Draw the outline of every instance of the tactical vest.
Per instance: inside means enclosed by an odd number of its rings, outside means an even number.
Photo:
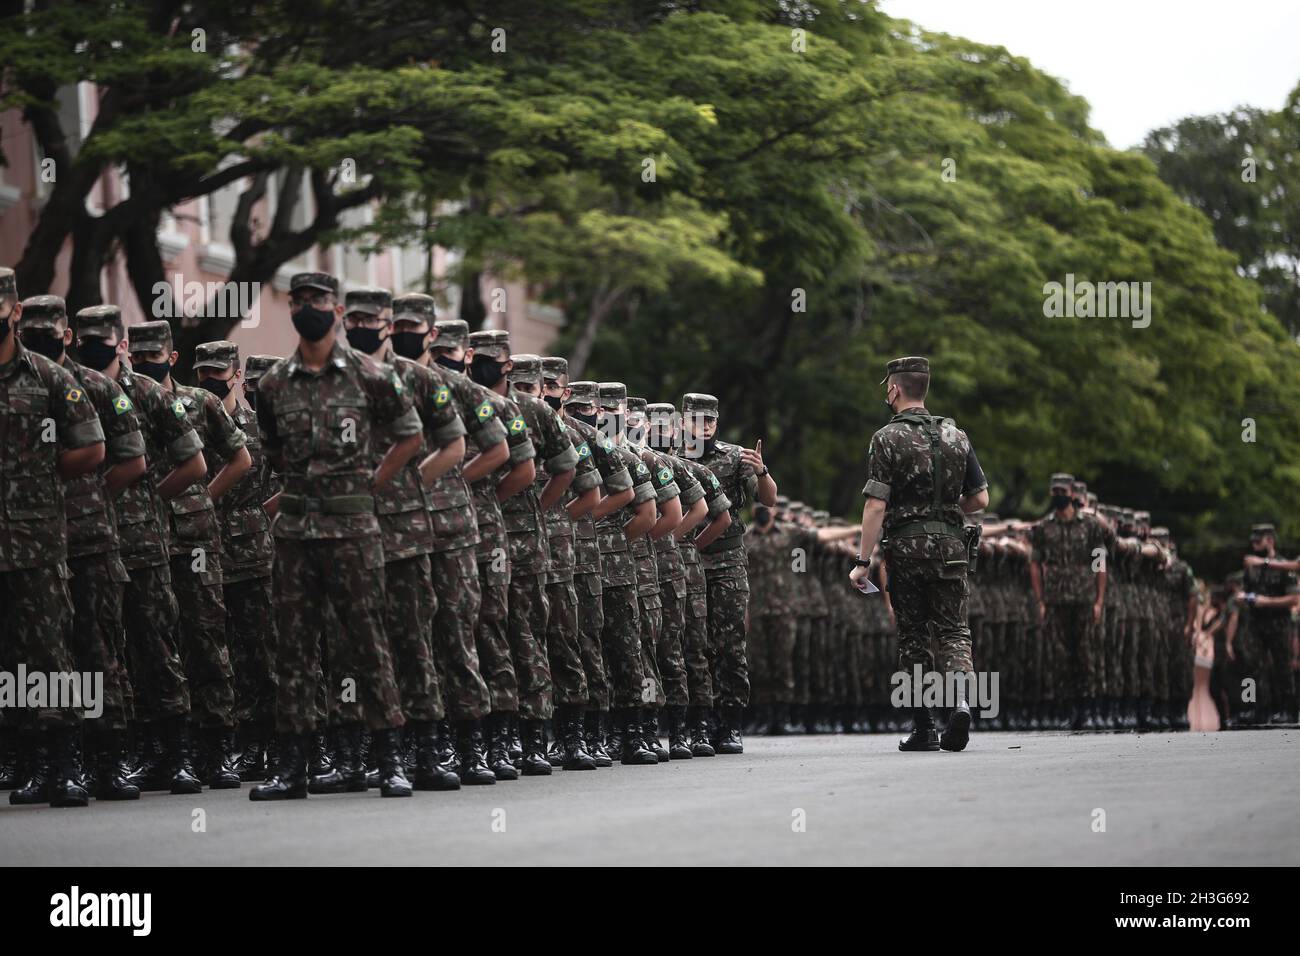
[[[892,519],[887,510],[884,526],[886,539],[930,534],[962,538],[963,534],[962,514],[955,500],[950,503],[944,501],[944,482],[948,476],[945,471],[942,453],[944,449],[941,424],[945,419],[941,416],[924,415],[911,411],[898,414],[892,421],[911,424],[923,430],[928,438],[930,450],[930,481],[932,489],[931,501],[925,516],[921,518]],[[958,479],[964,479],[964,472]]]

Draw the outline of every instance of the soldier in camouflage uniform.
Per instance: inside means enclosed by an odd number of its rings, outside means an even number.
[[[383,550],[374,497],[419,452],[423,439],[420,419],[404,384],[391,368],[381,367],[336,339],[342,311],[336,278],[322,273],[298,273],[290,279],[291,317],[300,341],[293,354],[270,369],[259,382],[257,415],[267,459],[284,477],[284,489],[274,501],[275,583],[279,622],[277,727],[279,732],[278,768],[270,780],[249,792],[253,800],[301,799],[307,796],[306,746],[316,727],[315,699],[321,634],[327,635],[334,679],[351,681],[355,694],[345,693],[339,705],[340,722],[352,737],[354,725],[365,723],[376,736],[381,792],[385,796],[410,796],[400,748],[401,702],[384,625]],[[374,468],[379,442],[394,441]],[[333,610],[332,627],[326,628],[326,605]],[[355,764],[344,764],[344,775],[355,775]]]
[[[519,687],[508,634],[510,571],[509,550],[501,501],[526,489],[536,477],[534,446],[516,405],[473,377],[485,380],[501,372],[500,363],[485,355],[474,371],[467,324],[459,320],[438,320],[435,325],[438,335],[430,350],[436,362],[452,372],[459,372],[466,385],[475,391],[474,415],[486,423],[495,418],[506,433],[507,457],[480,476],[467,479],[472,490],[479,542],[476,548],[477,574],[481,598],[475,628],[475,640],[481,674],[489,690],[489,718],[486,762],[498,780],[516,780],[519,772],[512,759],[523,751],[512,746],[512,719],[519,711]],[[471,738],[467,742],[471,749],[479,744]]]
[[[520,769],[524,775],[548,775],[553,771],[545,751],[544,722],[552,717],[552,681],[545,643],[549,607],[545,584],[549,555],[543,511],[561,499],[573,478],[578,457],[557,416],[543,401],[513,391],[506,376],[512,367],[508,333],[502,330],[487,330],[471,333],[472,373],[478,382],[509,403],[512,414],[506,419],[508,432],[529,434],[534,455],[532,479],[518,492],[502,498],[501,509],[508,540],[510,573],[507,628],[510,650],[518,683],[518,717],[521,748]],[[533,482],[544,467],[548,476],[541,495],[534,491]],[[540,382],[540,356],[535,367]]]
[[[427,487],[464,459],[465,429],[449,387],[429,368],[404,360],[396,360],[388,342],[398,305],[405,315],[413,303],[407,299],[395,303],[388,289],[361,288],[349,291],[345,298],[344,325],[350,347],[396,373],[420,418],[424,440],[420,454],[410,460],[375,497],[385,557],[384,577],[386,598],[385,625],[402,699],[407,760],[415,762],[414,787],[421,790],[457,790],[460,786],[459,777],[438,751],[436,725],[446,716],[434,658],[432,628],[436,612],[436,596],[432,579],[433,526]],[[324,782],[330,791],[365,788],[365,780],[344,781],[328,774]],[[391,440],[380,439],[374,451],[376,468]],[[343,741],[344,746],[359,745],[360,741]]]
[[[265,504],[280,488],[266,461],[252,403],[256,401],[256,381],[280,358],[263,355],[248,356],[241,373],[238,345],[228,340],[201,344],[196,348],[194,366],[200,386],[216,395],[244,437],[252,465],[248,473],[216,504],[222,547],[223,597],[227,612],[226,631],[235,683],[235,713],[242,739],[235,770],[245,782],[265,779],[268,771],[267,753],[274,730],[276,692],[275,657],[276,641],[272,578],[274,548]],[[214,479],[226,462],[216,449],[209,449],[209,479]],[[247,403],[239,401],[236,387],[241,385]]]
[[[437,608],[433,626],[434,659],[445,703],[446,718],[438,724],[438,749],[442,765],[454,771],[464,785],[493,785],[497,777],[487,764],[481,722],[491,706],[489,688],[481,673],[474,634],[482,600],[474,552],[480,538],[469,483],[486,476],[509,458],[505,427],[493,410],[485,390],[434,357],[430,347],[462,349],[469,333],[463,322],[452,323],[454,329],[433,334],[437,321],[435,303],[432,297],[414,292],[394,301],[392,345],[400,360],[413,362],[429,370],[447,391],[465,429],[468,458],[434,480],[428,491],[433,533],[432,569]]]
[[[731,502],[716,475],[707,467],[691,457],[692,452],[698,453],[699,447],[687,448],[679,412],[670,402],[646,405],[650,439],[659,452],[672,455],[675,475],[679,466],[697,482],[703,491],[707,524],[690,525],[685,522],[674,532],[685,573],[686,592],[681,647],[687,690],[687,712],[669,710],[670,732],[689,733],[688,745],[693,756],[715,756],[708,721],[714,700],[710,665],[707,581],[698,549],[707,548],[731,525]]]
[[[1106,545],[1104,528],[1094,517],[1081,513],[1072,494],[1073,476],[1059,472],[1051,477],[1050,490],[1053,511],[1036,525],[1031,535],[1033,550],[1031,569],[1034,590],[1041,606],[1045,640],[1059,666],[1054,679],[1070,705],[1070,727],[1074,730],[1099,730],[1093,704],[1095,679],[1093,653],[1095,643],[1092,631],[1102,625],[1106,579]]]
[[[568,771],[596,769],[596,758],[588,752],[585,735],[585,707],[590,694],[578,633],[578,599],[572,575],[576,560],[574,544],[574,518],[586,516],[600,500],[600,474],[586,441],[566,425],[563,415],[543,394],[543,358],[530,354],[513,355],[508,379],[510,387],[519,397],[522,409],[543,401],[554,415],[573,452],[574,475],[564,494],[545,508],[542,517],[549,554],[543,581],[548,611],[543,641],[553,682],[554,742],[547,761]],[[545,496],[553,476],[551,463],[543,461],[532,489],[539,501]]]
[[[749,687],[744,649],[746,608],[750,591],[745,577],[744,531],[741,512],[754,497],[768,508],[775,506],[777,487],[762,459],[761,439],[753,450],[717,440],[718,404],[716,396],[691,392],[682,399],[683,427],[690,437],[689,449],[704,445],[698,461],[710,469],[718,479],[731,502],[732,523],[710,546],[699,549],[708,585],[709,626],[713,676],[719,717],[715,747],[719,754],[743,753],[741,730],[744,708],[748,705]]]
[[[144,762],[136,778],[142,789],[168,789],[174,794],[196,794],[202,788],[190,764],[189,732],[190,694],[178,647],[179,608],[172,584],[168,550],[169,502],[207,474],[201,439],[178,402],[169,398],[154,380],[134,373],[126,363],[127,341],[120,309],[110,304],[81,309],[75,319],[79,361],[118,383],[137,416],[145,442],[147,474],[124,489],[114,503],[121,558],[129,576],[123,597],[126,655],[136,721]]]
[[[1250,540],[1251,552],[1245,559],[1242,589],[1246,594],[1243,604],[1246,633],[1238,648],[1249,648],[1243,659],[1249,666],[1248,674],[1263,688],[1257,711],[1259,723],[1293,723],[1296,716],[1295,676],[1291,668],[1293,623],[1289,606],[1278,598],[1288,598],[1300,592],[1296,574],[1299,562],[1280,560],[1277,555],[1275,527],[1270,524],[1257,524],[1252,527]]]
[[[63,483],[93,473],[105,458],[104,435],[94,406],[72,374],[50,360],[25,348],[14,333],[22,312],[12,271],[0,271],[0,449],[0,580],[0,668],[14,674],[19,666],[48,674],[72,672],[73,660],[66,639],[73,611],[69,594]],[[27,765],[32,775],[25,787],[10,793],[11,804],[48,802],[53,806],[86,806],[89,794],[76,782],[75,743],[83,712],[69,703],[52,702],[23,716],[28,728]]]
[[[226,610],[222,593],[221,535],[214,504],[250,470],[252,464],[244,435],[216,396],[206,390],[174,383],[170,372],[178,354],[173,350],[170,324],[162,320],[135,325],[128,330],[128,345],[133,371],[155,379],[174,403],[178,403],[208,451],[223,463],[209,485],[206,474],[170,502],[170,560],[173,586],[179,605],[185,609],[179,628],[181,657],[190,687],[192,719],[199,729],[204,750],[199,773],[206,784],[215,789],[239,788],[240,777],[234,768],[234,683],[226,637]],[[161,466],[155,466],[155,477],[160,477]]]
[[[1178,557],[1176,547],[1168,528],[1157,527],[1151,529],[1151,537],[1170,557],[1162,575],[1159,592],[1164,602],[1160,617],[1170,651],[1169,658],[1170,719],[1174,729],[1181,730],[1188,729],[1187,711],[1193,687],[1195,649],[1193,642],[1195,617],[1199,602],[1195,578],[1189,565]]]
[[[915,664],[929,670],[936,664],[930,646],[931,628],[940,651],[943,672],[973,677],[967,607],[968,554],[963,531],[963,516],[987,506],[987,484],[969,439],[951,420],[932,416],[923,405],[929,382],[929,362],[921,356],[891,360],[885,373],[886,401],[895,413],[889,424],[875,433],[870,446],[861,545],[863,552],[874,544],[883,524],[891,599],[898,618],[900,670],[911,675]],[[913,731],[899,746],[901,750],[963,750],[967,743],[971,719],[964,680],[957,679],[953,712],[940,739],[927,707],[913,707]],[[868,574],[869,561],[860,556],[851,576],[855,584]]]
[[[71,374],[97,415],[105,438],[105,459],[102,467],[65,484],[65,507],[73,619],[68,646],[75,666],[81,672],[103,674],[103,711],[93,733],[86,724],[88,749],[94,747],[95,798],[110,800],[139,799],[139,788],[127,778],[124,738],[128,720],[127,701],[129,689],[125,668],[121,666],[123,621],[122,598],[127,575],[120,556],[112,502],[115,495],[145,474],[144,441],[130,401],[115,382],[73,360],[65,349],[73,340],[63,299],[52,296],[43,296],[25,301],[18,327],[24,347],[55,362]]]

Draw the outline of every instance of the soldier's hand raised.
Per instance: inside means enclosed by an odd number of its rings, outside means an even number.
[[[752,467],[755,472],[761,472],[765,470],[765,465],[762,456],[762,440],[759,438],[754,449],[746,448],[742,448],[741,453],[742,461]]]

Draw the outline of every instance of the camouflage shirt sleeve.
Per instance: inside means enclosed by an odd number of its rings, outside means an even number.
[[[885,438],[882,430],[876,432],[871,441],[868,454],[868,478],[862,492],[865,497],[878,498],[888,503],[891,489],[891,478],[892,456],[889,444]]]
[[[63,450],[73,450],[104,442],[105,437],[96,409],[80,384],[70,372],[60,366],[48,363],[45,367],[49,374],[47,386],[50,397],[51,415],[55,423],[58,443]]]
[[[575,476],[570,486],[572,491],[579,495],[591,489],[601,487],[601,474],[593,458],[591,450],[586,440],[575,429],[566,429],[576,457]]]
[[[732,503],[721,483],[711,469],[693,463],[692,467],[696,469],[699,476],[699,481],[708,503],[708,515],[710,519],[716,518],[722,513],[731,509]]]
[[[632,478],[634,494],[632,505],[637,505],[648,500],[656,499],[656,491],[650,470],[640,458],[626,449],[620,449]]]
[[[412,369],[413,396],[426,436],[433,447],[442,448],[466,434],[466,427],[462,420],[457,403],[448,385],[438,380],[434,374],[413,363],[409,363]]]
[[[153,387],[145,390],[150,406],[144,413],[155,430],[161,444],[165,446],[173,463],[178,464],[188,461],[203,450],[203,440],[189,421],[184,405],[177,399],[164,393],[161,388]]]
[[[607,494],[618,494],[633,487],[633,482],[631,474],[623,460],[616,453],[610,440],[596,432],[591,432],[587,440],[598,469],[601,473]]]
[[[1043,559],[1043,552],[1045,544],[1045,534],[1042,522],[1034,524],[1030,529],[1029,536],[1031,548],[1030,560],[1036,563],[1042,563]]]
[[[661,505],[680,495],[680,489],[675,480],[675,476],[672,468],[666,459],[647,450],[643,459],[649,459],[645,466],[650,470],[657,504]]]
[[[505,426],[497,415],[490,401],[476,393],[469,382],[463,376],[451,374],[445,377],[444,381],[449,381],[454,393],[467,437],[472,438],[480,450],[492,447],[507,439]]]
[[[505,402],[507,415],[503,415],[510,455],[509,460],[510,465],[515,466],[536,457],[535,448],[526,422],[519,410],[513,403]]]
[[[99,376],[103,384],[95,393],[106,442],[106,460],[109,465],[117,464],[145,455],[146,451],[143,435],[132,402],[118,383],[105,376]]]
[[[680,490],[680,496],[684,510],[690,507],[697,501],[705,497],[705,490],[686,464],[679,458],[673,457],[668,459],[673,470],[674,478]]]
[[[214,449],[222,459],[228,461],[242,448],[247,445],[247,438],[224,407],[220,399],[212,393],[201,390],[204,403],[204,411],[206,426],[206,445]]]
[[[261,436],[264,453],[268,458],[275,458],[281,454],[282,448],[276,425],[274,409],[274,388],[269,388],[267,379],[271,377],[269,372],[259,383],[256,415],[257,425]]]
[[[532,406],[537,415],[538,435],[535,441],[540,456],[544,462],[546,470],[552,476],[575,470],[577,463],[577,453],[573,443],[567,433],[565,426],[553,409],[542,402],[537,402]]]
[[[364,360],[359,363],[361,379],[369,400],[373,421],[386,429],[391,436],[398,440],[422,433],[422,425],[408,390],[395,371],[388,367],[381,367],[368,360]]]

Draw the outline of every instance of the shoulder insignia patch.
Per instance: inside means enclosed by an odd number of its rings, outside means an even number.
[[[590,449],[587,443],[584,440],[577,448],[577,455],[579,459],[587,459],[590,455]]]
[[[446,405],[450,399],[450,393],[449,389],[445,384],[439,387],[434,394],[434,402],[435,406],[440,408]]]
[[[648,474],[649,470],[643,462],[638,461],[636,473],[640,476],[644,476]]]
[[[405,390],[405,388],[399,376],[395,372],[391,373],[391,378],[396,392],[399,396],[403,394]]]
[[[70,387],[65,393],[66,400],[70,403],[76,403],[80,402],[83,396],[81,389],[74,387]]]
[[[485,421],[494,415],[494,409],[490,401],[485,401],[476,408],[476,416],[481,421]]]
[[[509,423],[509,430],[511,434],[518,434],[522,432],[526,429],[526,424],[523,418],[519,416],[515,416]]]
[[[116,398],[113,403],[113,407],[118,415],[131,411],[133,406],[129,398],[124,394]]]
[[[710,473],[709,477],[710,479],[712,488],[716,489],[719,487],[720,483],[718,479],[714,474]]]
[[[613,451],[613,445],[610,439],[603,437],[600,440],[602,449],[607,452]]]
[[[178,400],[172,403],[172,409],[175,415],[179,419],[184,419],[186,416],[185,406]]]
[[[658,475],[659,481],[664,484],[666,484],[672,480],[673,474],[670,468],[664,467],[659,470]]]

